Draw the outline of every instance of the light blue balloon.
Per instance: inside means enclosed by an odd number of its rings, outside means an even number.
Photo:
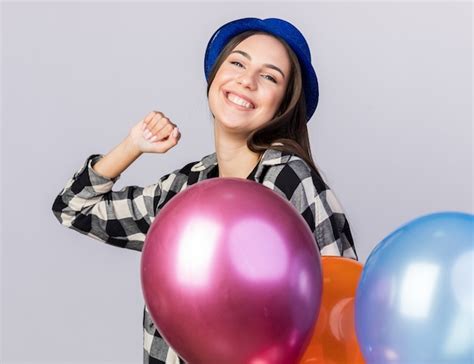
[[[367,259],[357,288],[355,304],[355,326],[360,348],[367,363],[401,363],[405,364],[452,363],[474,363],[474,311],[473,288],[474,246],[474,215],[460,212],[440,212],[420,217],[400,227],[378,244]]]

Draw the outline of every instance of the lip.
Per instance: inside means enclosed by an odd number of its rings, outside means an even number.
[[[247,97],[243,95],[233,91],[223,90],[223,94],[226,101],[228,103],[232,105],[240,110],[251,111],[255,109],[256,107],[255,103]],[[232,93],[237,96],[245,100],[253,105],[254,107],[250,109],[247,108],[233,103],[227,98],[228,93]]]

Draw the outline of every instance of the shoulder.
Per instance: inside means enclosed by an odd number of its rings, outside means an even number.
[[[339,214],[343,215],[343,210],[342,206],[334,192],[319,173],[313,170],[305,160],[291,153],[284,163],[273,165],[268,171],[263,179],[262,184],[270,188],[284,197],[285,197],[297,207],[300,212],[305,211],[309,206],[315,215],[316,224],[334,214]]]
[[[278,152],[281,153],[280,162],[270,165],[264,176],[262,183],[270,187],[277,188],[286,194],[286,196],[289,200],[293,194],[299,190],[314,195],[329,188],[320,175],[320,174],[313,170],[305,160],[296,155],[283,152]]]
[[[205,155],[201,159],[186,163],[186,164],[162,177],[162,182],[168,185],[170,189],[178,192],[187,186],[194,184],[204,179],[210,171],[214,168],[217,163],[216,152]]]
[[[184,166],[183,166],[176,169],[164,175],[160,179],[159,184],[162,191],[173,191],[176,193],[180,191],[185,185],[189,184],[189,180],[194,178],[193,176],[198,174],[198,172],[193,172],[193,167],[199,163],[199,161],[187,162]]]
[[[181,175],[185,176],[189,176],[198,175],[211,169],[217,164],[217,157],[215,152],[210,154],[204,155],[201,159],[192,161],[185,164],[185,165],[174,171],[172,173]]]
[[[301,190],[305,191],[307,198],[312,198],[317,208],[321,211],[326,211],[326,215],[328,216],[335,213],[344,213],[341,205],[333,190],[322,176],[319,171],[316,171],[308,165],[308,163],[298,156],[292,156],[292,157],[285,166],[284,170],[286,170],[283,175],[295,175],[300,182],[301,186]]]
[[[160,209],[176,195],[188,186],[198,180],[199,172],[193,170],[194,167],[200,163],[200,161],[187,162],[184,166],[183,166],[162,176],[159,180],[157,190],[161,193],[152,192],[152,195],[159,197],[153,203]]]

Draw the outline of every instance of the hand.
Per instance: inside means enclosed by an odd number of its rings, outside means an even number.
[[[158,111],[152,111],[143,119],[131,129],[129,136],[134,144],[141,152],[160,153],[165,153],[176,145],[182,136],[177,126],[173,123],[162,113]]]

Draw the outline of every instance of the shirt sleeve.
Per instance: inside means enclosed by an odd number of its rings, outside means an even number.
[[[178,170],[161,177],[157,183],[144,187],[134,185],[125,187],[118,191],[112,191],[112,187],[121,175],[112,179],[98,174],[92,167],[104,155],[100,154],[93,154],[87,158],[82,167],[75,173],[55,199],[52,208],[54,215],[61,224],[67,227],[98,240],[119,247],[140,251],[142,250],[147,232],[156,215],[159,204],[165,200]]]
[[[307,222],[313,233],[321,255],[341,256],[358,260],[354,242],[348,221],[336,196],[323,179],[310,168],[305,161],[299,158],[294,158],[282,166],[278,166],[273,172],[269,171],[265,177],[263,184],[270,188],[290,202]]]

